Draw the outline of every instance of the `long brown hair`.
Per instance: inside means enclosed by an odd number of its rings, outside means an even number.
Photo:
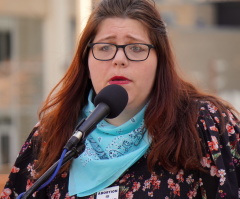
[[[183,79],[177,74],[174,61],[165,26],[153,1],[149,0],[102,0],[92,13],[84,30],[82,33],[75,56],[68,70],[63,78],[49,95],[39,113],[40,125],[40,133],[42,140],[42,149],[39,156],[38,163],[38,171],[40,175],[44,172],[58,159],[63,147],[71,135],[75,127],[76,122],[83,107],[86,103],[88,93],[92,86],[89,76],[88,65],[88,58],[89,50],[87,46],[94,38],[98,30],[98,26],[102,20],[111,17],[125,17],[137,20],[144,24],[147,28],[149,33],[149,37],[156,50],[158,58],[157,74],[151,94],[150,101],[145,114],[145,123],[152,140],[151,150],[148,156],[148,165],[151,172],[159,162],[167,170],[174,172],[181,168],[194,169],[201,169],[200,160],[202,155],[201,146],[198,133],[196,129],[197,113],[197,108],[196,99],[203,99],[210,100],[222,110],[223,107],[218,99],[209,95],[202,94],[192,85]],[[65,169],[69,166],[68,164]]]

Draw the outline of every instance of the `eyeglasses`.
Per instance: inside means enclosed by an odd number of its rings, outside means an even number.
[[[129,60],[134,61],[143,61],[147,59],[149,55],[151,47],[152,48],[154,48],[154,46],[150,44],[135,43],[123,45],[119,45],[108,43],[91,43],[88,45],[91,49],[92,47],[92,53],[95,59],[102,61],[105,61],[112,60],[115,56],[119,48],[123,48],[125,55]]]

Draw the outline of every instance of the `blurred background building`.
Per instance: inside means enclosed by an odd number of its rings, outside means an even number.
[[[89,14],[97,1],[85,0],[21,0],[21,3],[14,0],[0,0],[0,173],[9,173],[9,168],[13,163],[21,146],[37,120],[37,111],[47,94],[60,79],[69,65],[74,53],[80,32],[86,22]],[[192,82],[203,89],[220,96],[232,103],[240,111],[240,83],[239,79],[240,69],[240,5],[239,1],[193,0],[155,0],[167,26],[168,32],[180,70]]]

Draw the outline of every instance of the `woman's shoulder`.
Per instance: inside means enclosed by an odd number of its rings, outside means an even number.
[[[34,168],[34,165],[37,160],[37,154],[35,150],[38,146],[40,142],[39,141],[39,133],[38,131],[39,127],[39,123],[34,126],[34,127],[23,144],[12,168],[10,172],[8,181],[7,181],[3,191],[1,194],[9,198],[15,198],[15,196],[23,192],[27,189],[33,184],[33,180],[36,176],[36,172]]]
[[[235,125],[239,124],[239,119],[235,114],[235,113],[239,114],[236,111],[227,104],[226,105],[220,101],[215,101],[215,102],[208,100],[197,100],[198,114],[199,118],[207,118],[215,120],[216,123],[220,123],[221,119],[222,118],[223,118],[222,122],[228,123],[226,122],[231,122]]]
[[[198,103],[198,116],[197,127],[202,126],[204,130],[208,130],[218,132],[221,130],[226,131],[224,130],[230,131],[230,128],[234,128],[239,129],[240,127],[240,122],[238,117],[234,114],[234,110],[229,108],[229,107],[222,104],[217,104],[213,102],[205,100],[200,100],[196,103]],[[223,129],[220,128],[225,128]]]
[[[18,156],[20,156],[24,154],[27,150],[31,150],[36,147],[39,143],[39,123],[37,123],[33,128],[27,138],[23,144],[21,148]]]
[[[240,163],[240,132],[239,119],[237,118],[229,107],[223,107],[223,104],[218,105],[210,101],[198,101],[199,107],[198,119],[197,123],[197,127],[203,148],[203,155],[201,163],[204,168],[209,170],[211,176],[219,178],[219,189],[221,189],[222,193],[228,196],[234,193],[236,197],[239,185],[237,181],[240,177],[239,173]],[[234,189],[229,187],[233,187],[234,184]],[[220,195],[220,191],[218,194]]]

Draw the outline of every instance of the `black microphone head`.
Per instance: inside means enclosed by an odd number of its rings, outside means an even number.
[[[108,105],[110,109],[110,112],[107,118],[111,119],[116,117],[123,111],[126,106],[128,102],[128,94],[126,90],[122,87],[118,85],[114,84],[107,86],[100,91],[96,96],[94,100],[94,105],[97,106],[100,102],[104,103]]]

